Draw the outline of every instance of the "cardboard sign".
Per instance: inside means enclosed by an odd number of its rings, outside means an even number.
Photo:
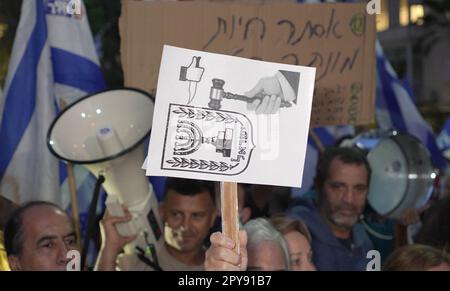
[[[146,163],[147,175],[184,177],[196,179],[290,186],[300,187],[306,150],[314,84],[315,72],[314,68],[264,62],[242,58],[165,46],[163,52],[160,70],[151,138]]]
[[[137,1],[122,1],[122,15],[120,21],[122,61],[126,85],[143,89],[154,93],[156,86],[163,44],[167,44],[199,50],[274,62],[317,67],[316,84],[311,125],[364,124],[372,122],[374,113],[375,79],[375,18],[366,13],[366,4],[306,4],[286,3],[255,4],[176,2],[177,3]]]

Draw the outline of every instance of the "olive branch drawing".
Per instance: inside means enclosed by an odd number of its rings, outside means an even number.
[[[226,113],[216,112],[208,110],[184,108],[182,107],[178,107],[178,108],[173,110],[172,113],[178,114],[179,118],[187,118],[201,120],[220,122],[229,123],[233,122],[237,122],[241,123],[238,119]]]
[[[211,171],[218,171],[223,172],[231,170],[236,167],[239,163],[233,165],[225,162],[220,162],[201,160],[194,159],[190,158],[190,159],[185,158],[173,157],[173,160],[167,160],[166,163],[170,164],[172,168],[184,168],[197,169],[203,170],[207,169]]]

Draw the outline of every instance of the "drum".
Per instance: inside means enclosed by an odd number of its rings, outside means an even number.
[[[427,148],[415,137],[407,134],[399,134],[395,133],[382,137],[373,148],[368,151],[367,158],[372,171],[370,185],[368,193],[368,201],[370,205],[375,211],[381,215],[396,219],[400,217],[405,210],[413,208],[418,208],[427,202],[433,190],[433,182],[436,176]]]

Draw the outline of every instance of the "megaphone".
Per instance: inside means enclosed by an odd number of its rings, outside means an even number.
[[[432,164],[430,155],[427,148],[415,137],[406,133],[399,133],[395,131],[383,131],[375,130],[360,134],[353,139],[344,143],[344,146],[355,146],[367,152],[367,158],[372,172],[370,185],[367,198],[370,205],[378,214],[395,219],[399,219],[406,210],[421,207],[428,201],[432,193],[434,180],[437,176],[434,168]]]
[[[126,89],[110,90],[87,96],[75,102],[63,110],[55,119],[48,130],[47,143],[49,150],[57,157],[65,161],[83,165],[98,178],[101,174],[105,179],[103,186],[108,195],[106,202],[109,213],[114,216],[124,216],[121,204],[127,205],[133,217],[130,222],[117,225],[118,232],[123,236],[138,235],[136,240],[125,247],[125,253],[133,253],[136,246],[145,248],[149,242],[157,243],[162,233],[162,225],[158,210],[158,203],[151,185],[148,181],[141,167],[144,161],[144,147],[143,142],[150,132],[153,118],[154,102],[151,96],[140,90],[125,88]]]

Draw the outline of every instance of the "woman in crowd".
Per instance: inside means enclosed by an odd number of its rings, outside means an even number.
[[[270,221],[275,228],[282,234],[288,246],[291,270],[296,271],[315,271],[316,269],[312,261],[311,236],[305,224],[300,220],[284,215],[276,215],[271,218]]]
[[[450,271],[450,257],[446,252],[430,246],[417,244],[409,245],[396,249],[386,261],[382,271]]]

